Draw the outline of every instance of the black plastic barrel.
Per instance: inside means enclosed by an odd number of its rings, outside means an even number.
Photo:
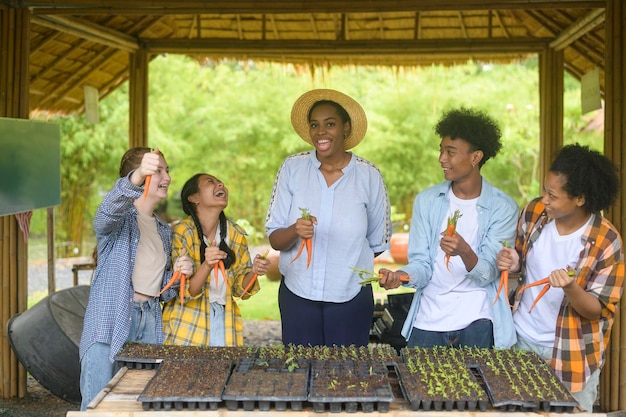
[[[79,345],[90,288],[87,284],[58,291],[48,296],[26,311],[12,316],[7,323],[7,331],[10,344],[18,359],[30,374],[43,386],[55,395],[67,401],[77,404],[81,403],[80,383]]]

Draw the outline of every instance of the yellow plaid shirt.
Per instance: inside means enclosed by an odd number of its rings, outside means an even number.
[[[187,284],[184,296],[184,302],[182,307],[178,296],[166,303],[163,308],[163,321],[165,337],[165,344],[170,344],[194,346],[208,346],[210,342],[210,290],[209,279],[214,275],[210,273],[202,292],[195,297],[190,296]],[[246,274],[252,271],[252,265],[245,232],[241,227],[229,220],[227,230],[228,237],[227,243],[236,255],[236,260],[227,271],[227,280],[225,314],[225,346],[243,346],[243,325],[240,311],[234,299],[240,296],[244,289],[242,284]],[[189,217],[172,227],[172,263],[181,255],[183,249],[193,258],[195,271],[200,267],[200,248],[201,244],[197,230],[192,219]],[[260,288],[257,280],[252,288],[244,296],[244,300],[258,292]]]

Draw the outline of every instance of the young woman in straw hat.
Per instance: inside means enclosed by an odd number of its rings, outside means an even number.
[[[282,326],[282,343],[287,344],[341,346],[368,344],[374,306],[371,286],[360,286],[360,276],[352,268],[373,269],[375,256],[390,248],[391,229],[389,200],[382,176],[374,164],[348,151],[362,141],[367,129],[367,119],[362,107],[352,98],[336,90],[318,89],[306,93],[296,100],[291,113],[292,124],[297,134],[315,149],[286,157],[276,176],[266,220],[266,231],[273,249],[281,251],[279,268],[283,277],[279,291],[279,304]],[[297,255],[304,242],[301,257]]]

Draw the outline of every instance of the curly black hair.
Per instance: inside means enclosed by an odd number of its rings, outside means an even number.
[[[453,140],[460,138],[471,144],[472,151],[481,150],[484,155],[478,166],[482,167],[486,161],[493,157],[500,151],[502,144],[500,140],[501,136],[501,131],[496,121],[483,111],[476,109],[462,107],[457,109],[446,111],[435,127],[435,132],[442,138],[449,136]]]
[[[594,213],[607,209],[615,202],[620,188],[619,179],[615,165],[608,158],[597,151],[577,143],[562,147],[550,167],[550,172],[563,175],[566,181],[563,188],[570,197],[577,197],[584,196],[585,200],[583,207],[588,211]]]

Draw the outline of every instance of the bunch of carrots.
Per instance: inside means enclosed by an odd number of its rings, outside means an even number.
[[[306,247],[307,253],[307,268],[309,268],[311,262],[312,254],[312,238],[306,238],[302,240],[299,249],[296,255],[290,263],[291,265],[295,260],[299,258],[302,253],[304,248]],[[308,208],[298,208],[301,210],[302,214],[301,218],[307,220],[311,219],[311,216]]]
[[[456,233],[456,229],[458,220],[462,215],[459,209],[456,209],[452,216],[448,217],[447,226],[445,232],[444,232],[446,236],[454,236]],[[450,254],[445,253],[445,263],[446,267],[450,272],[449,266]]]
[[[510,307],[510,304],[508,298],[508,289],[509,271],[507,270],[502,270],[501,272],[499,285],[497,290],[495,299],[493,305],[495,305],[502,290],[504,287],[504,292],[506,297],[507,303]],[[504,247],[509,247],[508,243],[504,240],[502,243]]]
[[[182,306],[184,302],[185,287],[187,275],[179,271],[181,270],[176,270],[172,276],[172,277],[166,286],[160,291],[159,296],[174,285],[180,279],[180,284],[179,295],[181,306]]]
[[[250,281],[246,287],[245,288],[240,297],[242,297],[251,289],[254,284],[254,283],[258,278],[258,274],[254,273]],[[269,253],[269,249],[268,251],[267,249],[263,255],[261,255],[261,259],[266,259]]]
[[[533,283],[525,285],[520,288],[520,293],[526,289],[532,287],[536,286],[545,285],[544,286],[535,299],[529,310],[529,314],[533,310],[537,303],[548,291],[551,287],[549,283],[549,278],[547,277]],[[571,277],[575,276],[575,270],[568,266],[567,267],[567,274]]]

